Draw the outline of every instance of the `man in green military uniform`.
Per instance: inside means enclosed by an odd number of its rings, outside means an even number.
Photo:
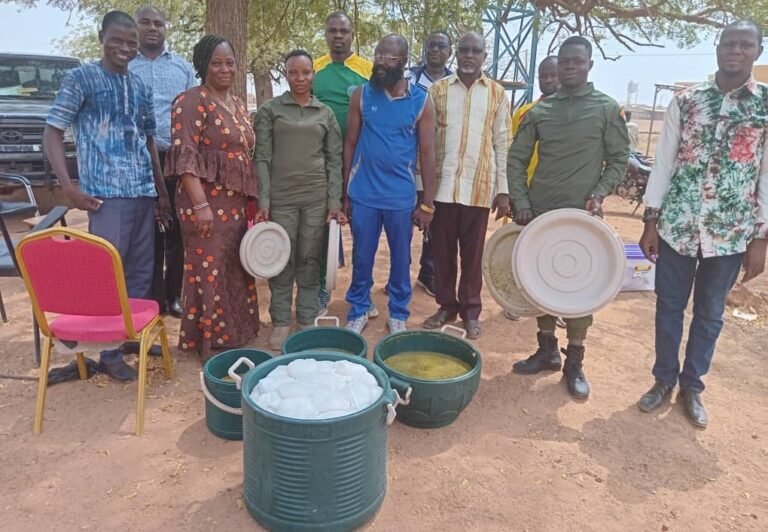
[[[509,152],[508,163],[509,186],[517,224],[525,225],[538,215],[558,208],[581,208],[601,217],[603,198],[611,193],[627,168],[629,153],[629,140],[626,125],[617,102],[594,88],[588,77],[593,64],[591,43],[583,37],[573,36],[563,43],[558,54],[558,75],[561,85],[556,94],[541,101],[526,114]],[[576,398],[585,399],[589,396],[589,386],[582,369],[585,337],[594,320],[591,316],[567,320],[568,348],[563,350],[566,358],[562,366],[569,393]],[[557,371],[562,367],[556,334],[556,317],[542,316],[537,319],[539,349],[529,358],[514,364],[513,371],[522,374],[531,374],[546,370]],[[537,141],[539,159],[530,188],[526,186],[528,166],[534,154]]]
[[[342,137],[346,137],[348,108],[351,95],[357,87],[361,86],[370,78],[372,71],[372,63],[352,52],[352,44],[354,37],[354,27],[349,17],[344,12],[333,12],[326,19],[325,37],[330,52],[314,60],[315,75],[313,83],[313,94],[319,100],[331,108],[341,129]],[[326,264],[324,260],[322,267],[320,301],[320,315],[325,315],[330,294],[325,291],[325,270]],[[340,261],[343,265],[343,256],[340,249]]]

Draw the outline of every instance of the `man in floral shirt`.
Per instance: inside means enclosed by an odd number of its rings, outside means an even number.
[[[644,201],[647,207],[644,215],[645,229],[640,243],[646,257],[656,263],[656,360],[652,371],[657,383],[639,400],[638,407],[646,413],[660,407],[679,381],[680,395],[688,419],[697,427],[706,427],[708,419],[700,397],[705,387],[701,379],[708,371],[722,326],[726,298],[743,267],[745,271],[742,282],[747,282],[762,273],[765,267],[768,229],[768,88],[752,78],[752,66],[762,52],[763,29],[752,21],[740,21],[729,25],[722,32],[717,49],[718,70],[714,81],[702,84],[677,94],[667,109],[664,126]],[[684,312],[692,290],[694,295],[693,315],[681,373],[678,353],[682,338]]]

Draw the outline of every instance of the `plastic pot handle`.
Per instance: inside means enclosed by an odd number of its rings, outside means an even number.
[[[203,372],[201,370],[200,375],[200,379],[201,389],[206,399],[219,409],[225,412],[236,415],[242,416],[242,408],[235,408],[224,404],[219,401],[211,394],[206,385]]]
[[[447,324],[441,328],[441,333],[446,333],[446,331],[452,331],[456,332],[460,335],[462,339],[466,339],[467,335],[466,329],[465,331],[464,329]]]
[[[240,365],[245,364],[251,369],[255,367],[254,363],[249,359],[245,357],[241,357],[230,367],[228,371],[228,375],[232,378],[236,385],[237,390],[241,389],[242,382],[242,378],[235,371]]]
[[[390,375],[389,378],[394,390],[397,395],[397,404],[407,405],[410,403],[412,392],[412,387],[407,382],[402,380],[397,377]]]
[[[399,404],[402,404],[402,400],[398,392],[394,389],[390,389],[391,394],[386,400],[386,405],[387,413],[386,422],[387,426],[391,425],[395,420],[397,414],[396,409]]]
[[[316,316],[314,323],[315,327],[319,327],[319,322],[324,321],[332,321],[334,322],[336,327],[340,327],[340,321],[338,317],[334,316],[318,316],[317,318]]]

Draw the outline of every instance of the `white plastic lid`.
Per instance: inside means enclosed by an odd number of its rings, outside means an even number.
[[[338,264],[339,266],[339,258],[340,226],[336,220],[331,220],[329,227],[329,234],[327,252],[326,285],[325,288],[328,293],[332,292],[336,287]]]
[[[523,229],[518,238],[512,254],[512,270],[517,284],[532,304],[549,314],[566,318],[577,318],[595,313],[612,301],[619,292],[622,284],[626,262],[623,243],[613,229],[600,218],[579,209],[558,209],[544,214],[536,218]]]
[[[273,222],[262,222],[255,225],[247,231],[241,242],[240,249],[240,259],[246,271],[255,277],[268,279],[280,274],[288,263],[291,249],[288,235],[281,225]]]
[[[515,315],[525,317],[535,317],[543,313],[531,304],[517,286],[511,268],[513,248],[523,227],[513,223],[508,223],[494,233],[485,245],[482,262],[483,266],[483,276],[490,293],[496,302],[505,310]]]

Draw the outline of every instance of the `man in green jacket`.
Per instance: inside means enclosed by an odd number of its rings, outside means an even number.
[[[588,77],[593,64],[591,42],[580,36],[573,36],[563,43],[558,54],[558,75],[561,85],[556,94],[541,101],[526,114],[509,152],[508,163],[509,188],[515,212],[515,222],[524,226],[536,216],[551,210],[563,208],[580,208],[602,217],[602,200],[612,192],[628,166],[629,140],[626,125],[617,102],[594,88]],[[589,386],[582,369],[585,337],[593,321],[592,315],[567,320],[568,347],[563,351],[567,358],[562,366],[569,392],[574,398],[585,399],[589,396]],[[546,370],[557,371],[562,367],[556,334],[556,316],[542,316],[537,319],[539,349],[529,358],[514,364],[513,371],[520,374],[531,374]],[[529,189],[526,184],[528,167],[538,142],[539,160]]]

